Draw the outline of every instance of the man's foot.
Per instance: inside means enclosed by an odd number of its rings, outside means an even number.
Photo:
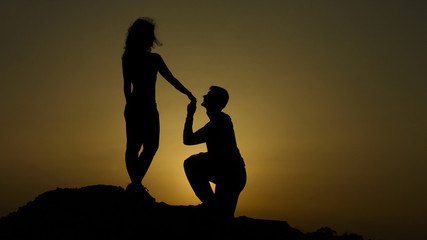
[[[142,200],[147,203],[154,203],[156,202],[155,198],[151,196],[148,192],[148,189],[146,188],[141,184],[130,183],[126,188],[126,192],[127,192],[136,197],[136,198],[140,198]]]

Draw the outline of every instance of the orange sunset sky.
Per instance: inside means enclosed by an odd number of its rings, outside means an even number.
[[[121,56],[128,27],[136,18],[144,16],[155,18],[158,26],[156,35],[164,45],[153,50],[161,55],[172,72],[198,99],[199,104],[211,85],[221,86],[229,90],[230,100],[224,111],[232,117],[239,148],[247,164],[248,182],[239,200],[235,216],[283,220],[306,233],[327,225],[339,233],[352,232],[377,240],[421,239],[427,227],[427,83],[426,79],[427,5],[425,1],[272,1],[235,0],[231,1],[75,1],[0,1],[0,193],[0,216],[5,216],[43,192],[57,188],[76,187],[98,184],[125,186],[130,182],[124,166],[125,135],[123,82],[121,68]],[[200,204],[185,177],[183,162],[188,156],[206,150],[205,146],[185,146],[181,141],[188,99],[159,76],[157,83],[157,100],[161,124],[160,147],[143,183],[157,200],[176,205]],[[198,105],[194,128],[199,128],[208,121],[204,109]]]

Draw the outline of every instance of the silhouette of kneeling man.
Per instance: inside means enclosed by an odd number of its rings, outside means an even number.
[[[196,195],[202,202],[202,206],[206,206],[210,213],[212,213],[217,217],[228,219],[234,218],[234,213],[240,192],[242,191],[246,183],[246,172],[244,162],[237,147],[233,125],[230,117],[226,114],[222,112],[228,101],[228,94],[226,90],[216,86],[211,86],[208,94],[203,97],[204,99],[201,105],[206,108],[208,116],[210,120],[205,126],[195,132],[192,131],[193,117],[196,110],[196,101],[191,101],[187,108],[187,116],[185,124],[183,137],[185,145],[193,145],[202,143],[206,143],[207,147],[207,153],[201,153],[191,156],[185,160],[184,165],[185,172],[189,182]],[[209,182],[215,183],[216,185],[214,194]]]

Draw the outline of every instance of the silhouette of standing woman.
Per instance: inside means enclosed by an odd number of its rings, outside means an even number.
[[[131,181],[126,190],[138,193],[143,196],[146,200],[155,201],[148,193],[141,183],[150,165],[159,145],[159,115],[156,104],[155,93],[156,78],[158,73],[179,91],[188,96],[189,99],[194,101],[195,97],[174,77],[159,54],[150,52],[154,45],[161,45],[155,36],[155,25],[153,20],[148,18],[139,18],[133,23],[129,29],[125,45],[125,50],[122,57],[122,66],[124,82],[124,93],[126,100],[126,104],[124,114],[126,122],[126,131],[127,141],[125,157],[126,167]],[[139,153],[142,147],[143,151]]]

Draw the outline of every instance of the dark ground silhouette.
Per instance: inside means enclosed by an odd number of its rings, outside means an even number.
[[[221,230],[207,217],[203,213],[199,206],[172,206],[164,203],[144,204],[136,198],[130,195],[121,187],[102,185],[98,185],[74,189],[58,189],[41,194],[34,200],[5,217],[0,218],[0,239],[4,240],[13,239],[248,239],[329,240],[363,240],[362,236],[355,234],[345,234],[339,237],[332,229],[324,227],[313,233],[304,233],[290,226],[285,221],[263,220],[244,217],[235,218],[233,224],[229,229]]]

